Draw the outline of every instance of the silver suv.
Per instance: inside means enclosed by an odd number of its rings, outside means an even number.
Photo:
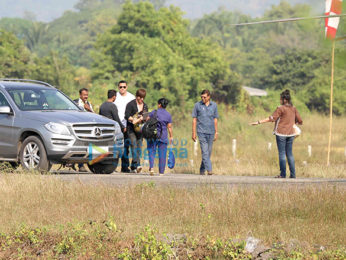
[[[84,111],[63,93],[47,83],[32,80],[10,79],[0,79],[0,161],[8,161],[14,168],[19,165],[28,170],[33,169],[49,171],[53,164],[82,163],[87,163],[90,170],[94,173],[109,174],[115,170],[119,156],[121,156],[123,147],[123,135],[117,122],[96,114]]]

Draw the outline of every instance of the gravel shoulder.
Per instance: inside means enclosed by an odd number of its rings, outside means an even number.
[[[223,187],[232,186],[262,186],[260,185],[268,186],[286,186],[323,185],[335,185],[341,187],[346,188],[346,179],[309,178],[285,179],[279,179],[269,176],[233,176],[221,175],[203,176],[192,174],[174,173],[176,174],[166,174],[162,176],[157,175],[151,176],[145,173],[139,174],[131,173],[127,174],[123,173],[115,173],[108,175],[100,175],[88,173],[80,173],[65,171],[60,171],[54,172],[52,176],[64,181],[73,182],[77,182],[85,184],[101,184],[119,186],[137,185],[138,184],[152,182],[159,186],[193,187],[206,185],[210,185]]]

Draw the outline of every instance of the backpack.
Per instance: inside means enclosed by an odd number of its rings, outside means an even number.
[[[161,133],[159,137],[157,127],[158,129],[159,122],[157,118],[157,110],[155,110],[154,115],[154,116],[144,123],[141,130],[142,134],[143,137],[149,140],[155,140],[160,139],[161,135]]]

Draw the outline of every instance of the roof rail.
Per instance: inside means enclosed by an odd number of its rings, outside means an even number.
[[[6,78],[0,78],[0,81],[10,81],[21,82],[36,83],[44,85],[48,87],[54,88],[56,87],[54,87],[48,83],[41,81],[36,80],[24,79],[7,78]]]

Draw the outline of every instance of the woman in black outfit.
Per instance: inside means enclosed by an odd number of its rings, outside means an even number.
[[[140,173],[143,167],[140,165],[140,161],[142,149],[142,135],[140,131],[140,124],[145,121],[145,115],[148,111],[148,106],[144,103],[144,99],[146,95],[146,91],[143,89],[138,89],[136,93],[136,98],[127,104],[125,112],[125,118],[127,121],[127,129],[130,142],[131,152],[132,156],[131,169],[133,172]]]

